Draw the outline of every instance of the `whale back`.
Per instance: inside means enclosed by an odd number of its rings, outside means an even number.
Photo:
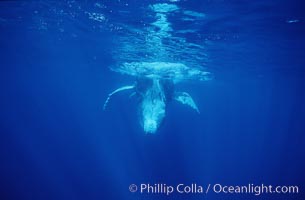
[[[210,72],[205,71],[199,68],[191,68],[187,66],[182,63],[160,62],[132,62],[128,63],[124,63],[117,67],[112,69],[113,71],[132,76],[145,78],[149,79],[170,80],[175,83],[185,80],[200,80],[202,81],[211,79],[211,75]]]

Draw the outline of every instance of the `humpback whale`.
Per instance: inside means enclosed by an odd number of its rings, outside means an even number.
[[[135,94],[140,97],[140,103],[139,107],[141,112],[141,123],[145,133],[155,133],[166,115],[166,106],[171,100],[175,100],[181,103],[189,106],[198,113],[200,113],[198,108],[192,97],[186,92],[175,91],[174,85],[179,82],[193,79],[200,80],[210,80],[210,73],[197,68],[190,68],[181,63],[157,62],[132,62],[130,63],[125,63],[119,67],[113,70],[120,73],[136,77],[136,80],[134,84],[121,87],[115,90],[108,95],[103,107],[105,110],[112,96],[119,92],[130,90],[132,95]]]
[[[196,67],[202,65],[204,62],[205,55],[203,46],[187,41],[186,39],[173,34],[173,29],[169,20],[169,16],[173,16],[180,12],[179,8],[176,4],[159,3],[148,6],[155,15],[155,20],[148,26],[142,30],[131,28],[126,30],[127,36],[121,38],[119,52],[114,55],[121,64],[111,70],[123,74],[131,76],[135,78],[135,83],[118,88],[109,94],[104,104],[105,110],[112,96],[117,93],[129,90],[131,94],[139,97],[140,122],[145,133],[156,133],[166,115],[166,107],[170,101],[175,100],[190,107],[199,114],[199,110],[191,95],[184,91],[176,91],[175,85],[180,82],[191,80],[197,80],[201,81],[210,80],[211,74],[202,68]],[[133,62],[137,60],[142,62]],[[195,12],[191,12],[193,15]]]

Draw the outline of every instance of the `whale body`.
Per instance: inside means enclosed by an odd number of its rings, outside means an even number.
[[[190,95],[186,92],[179,92],[174,90],[174,85],[178,82],[194,79],[199,80],[210,80],[210,73],[198,69],[190,68],[180,63],[165,63],[161,62],[145,63],[141,63],[125,63],[114,71],[129,75],[136,77],[136,80],[134,84],[121,87],[110,93],[104,104],[104,108],[105,110],[113,94],[127,90],[131,90],[131,94],[135,94],[140,97],[140,103],[139,107],[141,112],[141,117],[140,121],[143,127],[144,133],[156,133],[166,115],[166,106],[172,99],[189,106],[197,112],[199,113],[199,110],[196,104]]]

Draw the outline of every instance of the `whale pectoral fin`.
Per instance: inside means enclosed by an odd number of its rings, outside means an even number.
[[[125,90],[129,90],[134,88],[136,86],[132,85],[127,85],[129,86],[124,86],[117,89],[110,93],[107,98],[103,106],[104,111],[105,110],[109,101],[110,101],[112,95],[113,95],[117,93]]]
[[[192,98],[188,93],[184,92],[175,92],[174,97],[174,99],[183,104],[189,105],[190,107],[194,109],[199,113],[200,113],[200,112],[197,106]]]

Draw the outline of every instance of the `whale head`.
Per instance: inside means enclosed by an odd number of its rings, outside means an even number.
[[[160,84],[159,80],[152,80],[152,85],[148,88],[143,96],[143,98],[141,104],[142,116],[142,120],[143,128],[145,133],[155,133],[158,129],[165,116],[166,101],[163,88]]]

